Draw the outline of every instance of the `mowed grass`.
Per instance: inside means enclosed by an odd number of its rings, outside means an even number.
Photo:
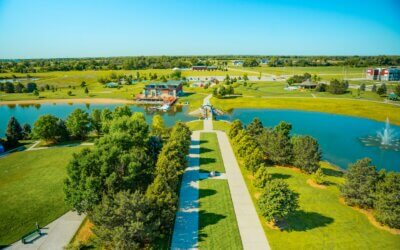
[[[7,245],[20,239],[23,235],[36,228],[34,223],[38,222],[40,226],[44,226],[56,219],[69,210],[68,206],[64,203],[63,181],[66,176],[66,166],[71,158],[73,153],[82,150],[83,147],[64,147],[51,149],[34,151],[17,152],[0,159],[0,245]]]
[[[199,230],[199,249],[243,249],[231,198],[227,180],[218,180],[206,179],[200,181],[200,191],[199,193],[200,197],[199,201],[200,207]]]
[[[186,124],[189,128],[191,131],[202,130],[203,130],[203,121],[201,120],[194,120],[196,121],[191,121],[186,123]]]
[[[223,173],[225,170],[222,159],[221,153],[219,148],[218,141],[216,133],[201,133],[200,136],[200,172],[206,172],[215,171]]]
[[[218,99],[213,97],[210,102],[217,108],[227,111],[236,108],[260,108],[283,109],[303,110],[312,111],[316,111],[337,114],[347,115],[367,118],[379,121],[385,121],[388,116],[392,124],[400,125],[400,106],[372,101],[360,100],[354,100],[342,98],[303,98],[299,97],[287,98],[258,98],[242,97],[227,99]]]
[[[224,132],[228,133],[231,125],[232,124],[228,121],[221,120],[219,121],[213,121],[213,129],[216,130],[224,131]]]
[[[275,167],[267,168],[271,174],[273,179],[282,179],[289,184],[290,188],[299,194],[299,203],[300,207],[297,212],[286,220],[286,228],[281,231],[276,229],[271,229],[267,224],[266,220],[262,217],[258,207],[256,207],[265,232],[272,249],[397,249],[400,245],[400,235],[394,235],[386,231],[377,228],[371,224],[365,215],[340,202],[340,196],[339,187],[343,182],[342,172],[334,168],[326,163],[322,163],[323,169],[326,176],[327,189],[319,189],[311,186],[306,182],[312,176],[301,173],[289,168]],[[255,204],[261,191],[252,185],[253,175],[243,167],[243,162],[240,162],[242,173],[244,175],[246,183]]]

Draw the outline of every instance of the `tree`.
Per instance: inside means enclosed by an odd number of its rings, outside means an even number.
[[[382,181],[378,183],[376,191],[375,200],[374,207],[375,205],[375,216],[378,221],[393,228],[400,229],[400,174],[391,172],[386,175]]]
[[[386,95],[387,91],[387,88],[385,83],[383,83],[378,87],[377,91],[376,91],[378,95]]]
[[[36,89],[37,91],[37,84],[33,82],[29,82],[28,84],[27,82],[26,88],[28,93],[31,93],[35,91]]]
[[[60,140],[65,138],[65,125],[62,120],[54,116],[50,115],[43,115],[38,118],[34,124],[32,133],[33,133],[34,138],[42,139],[48,141],[55,141]]]
[[[85,94],[89,94],[89,91],[87,87],[85,87],[85,91],[84,89]]]
[[[243,130],[243,125],[241,121],[237,119],[238,120],[233,121],[230,127],[229,133],[228,134],[231,139],[233,139],[238,134],[240,130]]]
[[[315,183],[319,184],[323,184],[324,182],[325,176],[321,168],[318,168],[314,174],[312,175],[312,179]]]
[[[271,180],[271,175],[268,173],[267,168],[263,163],[258,169],[255,174],[254,177],[253,185],[258,188],[265,188],[267,185]]]
[[[285,122],[281,122],[273,129],[265,129],[261,135],[257,139],[260,146],[266,155],[269,160],[276,164],[285,165],[290,164],[292,161],[293,149],[291,141],[290,132],[292,127],[291,124]]]
[[[363,83],[361,84],[359,89],[362,91],[365,91],[366,89],[366,85],[367,84]]]
[[[116,194],[111,197],[105,197],[102,201],[93,211],[89,213],[89,217],[95,226],[93,230],[95,234],[99,239],[102,245],[107,249],[144,249],[146,245],[152,242],[157,235],[158,224],[154,215],[151,202],[146,196],[139,192],[132,193],[125,191]]]
[[[101,131],[104,133],[108,133],[110,124],[112,119],[113,119],[113,113],[109,110],[111,109],[106,108],[101,111],[101,120],[102,126]]]
[[[116,118],[124,116],[131,116],[132,114],[132,112],[129,106],[127,105],[123,106],[119,106],[114,109],[112,116],[114,118]]]
[[[249,80],[248,75],[247,73],[244,73],[243,78],[244,81],[248,81]]]
[[[258,205],[260,209],[262,214],[267,220],[275,223],[280,220],[286,218],[294,212],[298,207],[298,194],[294,193],[284,181],[280,180],[272,180],[265,188],[258,201]]]
[[[315,91],[320,92],[326,92],[328,88],[327,84],[323,83],[318,83],[315,89]]]
[[[330,93],[335,94],[343,94],[347,92],[348,86],[349,86],[348,81],[340,81],[336,79],[334,79],[330,81],[330,84],[328,89]]]
[[[152,134],[160,138],[165,134],[165,130],[166,130],[163,118],[159,115],[158,114],[153,116],[151,128]]]
[[[22,129],[17,119],[13,116],[9,119],[9,121],[7,126],[6,133],[7,144],[9,147],[13,147],[19,144],[17,142],[23,138]]]
[[[6,82],[4,88],[4,92],[7,93],[13,93],[15,92],[15,88],[13,83],[9,82]]]
[[[71,136],[81,139],[85,138],[87,134],[90,130],[90,121],[89,114],[81,109],[77,108],[79,109],[75,109],[67,118],[66,121],[66,125],[69,132]]]
[[[400,99],[400,84],[397,84],[394,88],[394,92]]]
[[[264,128],[262,123],[259,118],[254,118],[252,122],[246,127],[247,132],[252,136],[257,136],[261,134]]]
[[[373,84],[371,91],[373,92],[377,92],[377,88],[376,84]]]
[[[31,138],[31,126],[27,123],[25,123],[22,128],[22,134],[23,139],[27,140]]]
[[[90,116],[90,122],[92,130],[94,130],[98,136],[101,132],[102,124],[102,115],[101,117],[102,111],[99,109],[93,109]]]
[[[244,155],[244,160],[246,169],[250,170],[253,173],[263,164],[264,160],[264,155],[262,151],[258,146],[255,141],[253,141],[254,145],[248,148],[252,150]]]
[[[354,164],[350,164],[348,170],[345,174],[345,182],[342,188],[342,194],[346,201],[346,203],[352,206],[358,206],[362,208],[372,208],[373,205],[375,188],[378,180],[378,174],[375,167],[370,165],[371,161],[368,157],[363,159],[359,160]]]
[[[36,88],[33,92],[33,93],[35,96],[39,96],[39,92]]]
[[[83,88],[87,86],[86,82],[84,81],[82,81],[80,85],[81,88]]]
[[[255,67],[259,66],[259,62],[254,58],[250,58],[246,59],[243,63],[243,67]]]
[[[310,136],[296,136],[292,138],[291,142],[293,146],[293,165],[299,168],[303,171],[309,174],[315,172],[320,168],[319,163],[321,159],[321,152],[317,140]]]

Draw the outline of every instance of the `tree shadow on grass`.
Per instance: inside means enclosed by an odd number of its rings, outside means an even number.
[[[326,226],[334,222],[334,219],[315,212],[308,212],[301,210],[299,210],[294,213],[288,220],[287,218],[284,228],[281,228],[281,230],[288,231],[305,231],[316,228]]]
[[[344,173],[343,171],[327,168],[322,168],[324,174],[328,176],[341,177],[345,174]]]
[[[201,147],[200,149],[200,153],[202,153],[213,152],[214,150],[209,148]]]
[[[291,178],[291,175],[278,173],[272,173],[271,176],[272,179],[287,179]]]
[[[200,140],[199,143],[199,145],[206,143],[208,143],[208,140]]]
[[[201,157],[200,160],[200,165],[203,164],[209,164],[214,163],[216,162],[215,158]]]
[[[200,189],[199,192],[199,198],[202,198],[211,196],[217,193],[217,191],[213,189]]]
[[[205,227],[216,224],[221,220],[227,217],[224,215],[214,213],[210,213],[203,211],[205,210],[200,210],[199,215],[199,234],[198,232],[199,241],[203,241],[207,238],[208,234],[201,231],[205,228]]]

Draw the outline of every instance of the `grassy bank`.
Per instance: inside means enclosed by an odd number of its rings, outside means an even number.
[[[14,153],[6,157],[0,159],[0,198],[1,202],[0,211],[0,245],[6,245],[18,240],[24,234],[34,229],[37,221],[41,227],[46,225],[68,211],[68,208],[64,201],[63,184],[63,180],[66,176],[66,166],[74,152],[80,151],[82,147],[65,147],[52,149]]]
[[[388,116],[392,124],[400,125],[400,106],[375,102],[358,100],[340,99],[316,98],[255,98],[237,97],[239,98],[223,99],[212,98],[211,102],[216,107],[225,110],[230,110],[236,108],[260,108],[283,109],[303,110],[310,111],[316,111],[337,114],[347,115],[367,118],[379,121],[385,121]]]
[[[322,163],[323,169],[326,176],[326,189],[321,189],[310,186],[307,182],[311,175],[304,174],[289,168],[275,167],[270,167],[269,170],[273,179],[284,179],[294,191],[300,195],[299,202],[300,207],[298,211],[286,221],[286,228],[282,231],[275,229],[271,229],[264,218],[260,216],[263,227],[272,248],[273,249],[397,249],[400,243],[400,236],[392,234],[386,231],[377,228],[371,224],[366,216],[339,201],[340,196],[339,187],[343,182],[342,173],[326,163]],[[248,188],[255,204],[261,191],[252,185],[253,175],[243,168],[243,164],[241,163],[241,168]]]

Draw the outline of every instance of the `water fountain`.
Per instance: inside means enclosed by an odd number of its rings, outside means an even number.
[[[387,118],[385,123],[385,127],[380,131],[377,132],[377,136],[369,136],[364,138],[360,138],[360,141],[366,146],[371,146],[380,147],[381,149],[388,150],[400,151],[400,138],[396,138],[396,135],[394,131],[390,127],[390,123],[389,118]]]

